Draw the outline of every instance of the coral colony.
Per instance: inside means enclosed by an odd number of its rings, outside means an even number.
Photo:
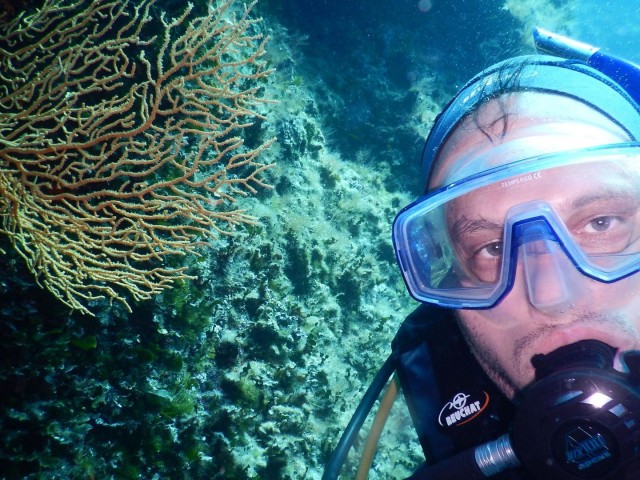
[[[270,166],[256,159],[271,141],[252,149],[244,148],[240,132],[261,116],[253,108],[262,101],[260,83],[269,73],[264,60],[264,39],[250,32],[255,21],[248,19],[249,9],[234,23],[226,17],[231,1],[199,17],[191,16],[192,4],[174,18],[164,14],[155,20],[151,16],[152,2],[47,2],[36,12],[3,25],[4,54],[1,59],[0,118],[2,170],[0,176],[1,233],[7,234],[40,283],[72,308],[87,312],[86,302],[104,296],[129,304],[121,292],[125,289],[135,300],[144,300],[186,277],[183,267],[171,266],[170,258],[194,252],[203,241],[254,219],[238,209],[223,209],[238,196],[256,192],[255,188],[265,186],[259,175]]]

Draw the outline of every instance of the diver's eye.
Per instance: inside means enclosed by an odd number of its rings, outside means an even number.
[[[498,281],[502,255],[504,249],[502,241],[491,241],[480,245],[467,260],[467,268],[468,272],[473,274],[477,279],[483,282],[494,282]]]
[[[476,251],[476,256],[481,257],[500,257],[503,253],[503,242],[497,241],[485,245]]]
[[[603,217],[598,217],[591,220],[588,224],[586,230],[590,229],[595,232],[603,232],[608,230],[619,221],[619,218],[614,216],[601,216]]]

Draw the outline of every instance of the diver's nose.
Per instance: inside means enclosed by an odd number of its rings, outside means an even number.
[[[524,272],[529,300],[532,305],[538,309],[549,313],[570,307],[579,294],[579,283],[573,274],[576,270],[558,242],[555,236],[545,222],[540,219],[520,227],[520,247],[519,251],[520,259]]]

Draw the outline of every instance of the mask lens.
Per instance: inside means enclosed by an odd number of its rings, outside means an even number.
[[[640,269],[640,144],[628,144],[596,148],[538,157],[508,164],[471,177],[439,190],[403,210],[394,221],[394,243],[398,259],[409,290],[416,299],[457,308],[486,308],[494,305],[512,286],[518,255],[518,249],[526,245],[527,258],[534,258],[553,243],[553,251],[561,251],[583,274],[605,282],[615,281]],[[521,239],[516,226],[542,218],[547,233],[539,240],[534,234]]]

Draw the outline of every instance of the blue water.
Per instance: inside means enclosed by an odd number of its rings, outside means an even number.
[[[640,1],[636,0],[578,0],[576,8],[576,16],[578,20],[575,25],[581,40],[596,45],[614,54],[622,56],[640,63],[640,48],[638,48],[638,40],[640,36]]]

